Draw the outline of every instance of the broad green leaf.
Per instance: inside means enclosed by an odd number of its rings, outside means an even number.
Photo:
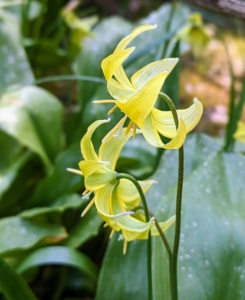
[[[142,265],[142,260],[146,260],[146,246],[143,251],[142,246],[142,242],[130,242],[126,257],[121,254],[119,243],[122,248],[122,243],[117,242],[116,239],[109,243],[106,256],[103,263],[99,281],[99,288],[97,294],[99,300],[108,298],[112,289],[114,292],[113,296],[117,299],[125,300],[129,298],[144,299],[147,294],[146,288],[147,284],[146,280],[147,272],[144,264],[145,269],[139,272],[134,273],[130,266],[137,263]],[[155,173],[150,178],[159,181],[157,185],[152,186],[150,190],[146,193],[146,197],[150,210],[155,212],[161,198],[171,186],[175,186],[177,179],[177,156],[178,152],[176,151],[165,151],[160,162],[159,167]],[[185,144],[185,177],[191,174],[199,165],[205,161],[208,156],[217,152],[220,147],[219,146],[214,139],[204,135],[190,135]],[[168,268],[167,261],[165,257],[163,262],[156,261],[155,255],[153,258],[155,264],[163,264],[164,272],[168,272]],[[113,275],[112,280],[105,283],[106,278],[108,278],[110,271]],[[128,273],[128,269],[132,272],[135,279],[127,280],[130,275]],[[136,280],[137,285],[142,287],[136,291],[133,286]],[[158,270],[154,264],[154,274],[159,274]],[[158,238],[152,237],[153,243],[158,242]],[[167,219],[165,216],[163,219],[159,218],[157,219],[160,221]],[[162,273],[160,273],[158,278],[162,278]],[[157,253],[158,249],[156,246],[155,250]],[[99,298],[102,292],[103,297]],[[131,251],[135,254],[131,256]],[[156,280],[157,275],[153,278]],[[117,269],[119,265],[121,269]],[[167,300],[163,296],[162,299]],[[174,203],[174,200],[170,200]]]
[[[52,246],[43,248],[36,250],[30,254],[19,264],[17,268],[16,267],[17,272],[22,273],[26,271],[31,268],[39,266],[48,265],[65,265],[77,268],[82,272],[89,276],[92,280],[97,280],[98,273],[98,269],[96,265],[84,254],[74,249],[66,247],[60,246]]]
[[[225,300],[233,299],[242,300],[245,296],[245,262],[244,258],[245,240],[244,228],[245,224],[245,204],[244,200],[245,190],[244,180],[245,174],[245,157],[239,154],[219,152],[210,156],[191,174],[185,180],[184,185],[181,234],[180,246],[178,260],[179,292],[180,299],[198,299],[202,300],[206,299]],[[154,300],[163,299],[170,300],[169,290],[167,286],[168,278],[168,260],[166,252],[157,238],[154,243],[154,262],[153,266],[154,274]],[[159,204],[157,218],[163,220],[174,213],[176,187],[172,187],[164,196]],[[173,228],[166,234],[171,244],[173,240]]]
[[[108,300],[113,294],[113,298],[119,300],[133,299],[137,300],[146,299],[147,295],[147,276],[146,241],[134,241],[129,243],[126,255],[123,255],[122,251],[123,247],[123,242],[118,234],[115,234],[113,238],[110,241],[103,263],[102,268],[100,272],[98,285],[96,293],[96,300]]]
[[[21,147],[17,141],[13,138],[4,132],[0,130],[0,146],[1,144],[0,151],[0,171],[2,174],[2,171],[8,168],[15,160],[18,153],[20,152],[21,148]]]
[[[81,245],[91,238],[97,235],[99,229],[103,222],[103,221],[99,216],[95,208],[96,207],[92,207],[80,220],[72,229],[69,233],[69,234],[68,238],[61,242],[61,244],[69,247],[76,248],[80,247]]]
[[[56,158],[53,173],[38,184],[32,196],[28,200],[26,204],[26,208],[38,206],[50,206],[54,202],[60,197],[65,194],[75,192],[82,188],[83,184],[83,177],[69,172],[65,169],[72,168],[79,169],[78,164],[82,158],[80,150],[80,145],[78,143],[61,152]]]
[[[17,251],[26,250],[30,249],[36,245],[41,242],[46,244],[49,243],[54,243],[66,238],[67,234],[65,228],[59,225],[47,223],[48,222],[40,222],[33,220],[26,220],[19,217],[9,217],[7,218],[0,219],[0,254],[8,255],[12,253]]]
[[[25,205],[25,203],[38,181],[44,176],[44,172],[42,164],[39,158],[32,152],[27,151],[18,157],[16,157],[14,162],[10,164],[8,168],[0,172],[0,217],[4,217],[15,214],[22,210]]]
[[[18,20],[15,15],[1,8],[0,13],[0,45],[1,43],[0,52],[0,68],[1,72],[0,77],[0,95],[9,90],[15,88],[19,87],[26,84],[30,84],[34,80],[32,72],[24,50],[21,41],[21,36],[19,30],[19,24]]]
[[[7,169],[6,169],[2,172],[0,172],[0,201],[1,203],[4,194],[11,186],[11,185],[18,175],[19,172],[30,158],[31,154],[30,153],[26,153],[21,156]]]
[[[10,266],[5,262],[3,258],[0,257],[0,270],[1,268],[0,277],[0,287],[1,291],[8,300],[37,300],[37,299],[23,278]]]
[[[47,207],[38,207],[32,208],[28,210],[23,211],[18,215],[21,217],[25,219],[29,219],[33,218],[37,216],[45,215],[51,213],[62,213],[66,210],[72,208],[77,208],[81,206],[82,205],[84,201],[81,196],[80,196],[76,194],[71,194],[69,195],[64,195],[59,198],[49,206]]]
[[[30,86],[9,94],[4,95],[0,101],[0,128],[7,133],[15,138],[21,143],[40,155],[46,165],[50,166],[50,160],[53,160],[54,158],[60,150],[61,146],[61,142],[63,109],[61,104],[58,99],[46,91],[40,88]]]

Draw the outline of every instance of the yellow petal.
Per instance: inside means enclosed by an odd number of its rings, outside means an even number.
[[[115,52],[125,49],[125,48],[128,44],[132,40],[137,36],[142,33],[149,30],[155,29],[158,26],[154,25],[141,25],[132,31],[131,34],[124,38],[118,45],[115,50]]]
[[[128,140],[132,135],[134,131],[130,130],[130,131],[127,135],[125,134],[126,128],[123,128],[120,133],[119,135],[113,135],[106,140],[103,144],[101,144],[99,151],[99,156],[102,161],[108,161],[111,163],[108,167],[112,170],[114,170],[117,161],[121,151],[123,147]]]
[[[234,134],[234,138],[243,143],[245,143],[245,123],[244,123],[240,121],[239,123],[238,121],[238,125],[236,133]]]
[[[141,90],[126,102],[122,103],[118,102],[117,104],[120,109],[135,123],[141,128],[142,128],[145,119],[151,111],[156,101],[164,81],[168,73],[161,73],[157,75],[144,86],[143,86]]]
[[[176,218],[175,219],[175,215],[173,216],[166,221],[162,222],[159,222],[159,224],[163,232],[164,232],[169,229],[170,226],[174,223]],[[152,236],[156,236],[160,234],[159,233],[155,225],[151,230],[151,232]]]
[[[132,86],[127,88],[122,85],[118,82],[113,79],[110,79],[108,82],[107,87],[108,91],[112,97],[120,101],[121,102],[127,102],[124,100],[128,100],[129,99],[137,93],[137,90],[133,89]]]
[[[186,136],[186,127],[184,122],[182,118],[179,116],[179,126],[177,131],[177,133],[175,128],[175,135],[171,141],[165,145],[162,141],[157,130],[157,127],[153,118],[152,113],[145,119],[144,125],[141,129],[141,131],[148,143],[155,147],[167,149],[176,149],[180,148],[183,144],[185,140]]]
[[[95,205],[97,209],[98,213],[105,222],[111,227],[115,230],[117,231],[121,230],[121,228],[119,224],[118,226],[118,221],[123,218],[125,218],[129,215],[134,213],[132,212],[128,212],[124,211],[119,208],[118,213],[114,213],[112,210],[111,204],[113,192],[115,189],[117,185],[117,183],[116,182],[107,185],[103,188],[95,192]]]
[[[117,225],[118,226],[122,229],[123,237],[124,235],[125,240],[129,241],[137,239],[147,239],[148,237],[149,231],[152,227],[154,224],[154,218],[151,218],[149,222],[142,222],[142,221],[135,218],[132,216],[128,215],[124,217],[123,217],[118,220]],[[126,210],[124,209],[122,201],[120,201],[120,192],[117,188],[113,191],[112,195],[111,204],[112,213],[116,215]]]
[[[174,120],[172,114],[172,112],[168,111],[161,111],[157,109],[153,108],[152,113],[152,117],[154,121],[153,121],[157,131],[164,136],[170,138],[172,138],[176,136],[176,129]],[[195,98],[194,101],[193,105],[191,105],[188,109],[178,110],[177,111],[178,114],[180,114],[185,124],[186,128],[186,133],[188,133],[192,130],[193,130],[200,120],[203,112],[203,108],[202,103]]]
[[[104,59],[101,64],[102,70],[106,79],[106,81],[110,80],[112,76],[113,76],[115,72],[123,63],[134,50],[134,47],[130,47],[132,48],[125,49],[121,51],[115,52]]]
[[[126,210],[128,210],[132,209],[140,204],[141,200],[138,191],[135,186],[132,182],[126,179],[120,179],[120,182],[117,188],[119,201],[122,202]],[[152,184],[156,183],[156,182],[152,180],[147,180],[149,181],[139,181],[139,182],[144,193],[150,188]]]
[[[88,160],[84,160],[79,163],[79,166],[82,171],[83,175],[85,179],[85,186],[87,190],[91,190],[94,191],[101,188],[107,184],[113,181],[115,181],[116,177],[116,172],[112,171],[104,166],[109,164],[109,162],[93,161]]]
[[[80,145],[82,154],[84,159],[87,160],[99,160],[99,159],[94,149],[93,143],[92,143],[91,139],[93,134],[97,127],[104,123],[106,123],[110,121],[108,120],[97,120],[99,121],[95,121],[92,125],[89,126],[87,131],[83,138],[82,139]]]
[[[140,89],[152,79],[157,75],[164,72],[168,77],[168,75],[172,70],[177,63],[179,59],[177,58],[167,58],[169,59],[165,59],[151,63],[147,65],[143,68],[138,71],[132,76],[131,80],[133,85],[136,89]]]

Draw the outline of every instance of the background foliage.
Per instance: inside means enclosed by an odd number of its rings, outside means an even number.
[[[78,163],[82,158],[79,147],[80,140],[93,120],[107,118],[108,106],[91,104],[94,99],[106,99],[108,95],[100,66],[101,60],[112,52],[119,41],[141,23],[158,24],[157,28],[146,38],[142,35],[135,40],[136,51],[132,59],[126,62],[126,71],[131,74],[151,61],[170,56],[182,56],[190,50],[190,45],[178,42],[174,37],[175,32],[186,23],[192,9],[185,4],[179,5],[173,10],[170,3],[161,5],[156,0],[151,6],[149,1],[134,11],[129,1],[123,1],[117,6],[99,3],[29,0],[25,4],[0,1],[0,145],[0,281],[1,299],[94,299],[98,300],[109,299],[110,295],[115,299],[143,299],[147,293],[146,275],[146,246],[144,240],[130,243],[126,257],[122,253],[122,242],[116,234],[109,242],[109,229],[104,227],[94,207],[81,219],[81,213],[89,200],[81,197],[84,187],[82,177],[67,172],[66,168],[78,168]],[[231,68],[230,73],[232,80],[230,97],[231,105],[226,141],[201,134],[192,134],[185,144],[185,176],[182,232],[179,256],[179,283],[180,299],[244,299],[245,292],[244,229],[244,156],[233,149],[234,142],[232,137],[241,114],[244,98],[244,87],[240,99],[235,84],[235,79]],[[177,152],[162,152],[149,146],[140,137],[129,142],[123,150],[116,169],[121,172],[128,172],[138,179],[153,178],[160,183],[146,194],[150,208],[161,220],[173,215],[177,176]],[[154,238],[153,257],[154,300],[161,299],[162,292],[169,300],[167,254],[158,237]],[[164,89],[178,105],[179,97],[180,64],[166,81]],[[94,140],[98,145],[105,133],[113,124],[107,124],[95,134]],[[166,234],[172,243],[172,229]],[[112,123],[117,121],[119,114],[113,115]],[[205,94],[201,100],[205,104]]]

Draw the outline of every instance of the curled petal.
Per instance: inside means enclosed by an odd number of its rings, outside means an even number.
[[[145,119],[151,111],[156,102],[157,98],[167,74],[168,73],[164,72],[157,75],[140,89],[137,93],[126,102],[122,103],[118,102],[117,105],[122,111],[124,113],[135,123],[141,128],[142,128]]]
[[[169,111],[161,111],[155,108],[153,108],[152,113],[152,117],[154,121],[153,121],[157,131],[164,136],[170,138],[174,138],[176,135],[176,129],[173,117],[171,112]],[[178,114],[180,114],[185,124],[186,128],[186,133],[188,133],[192,130],[193,130],[200,120],[203,112],[203,108],[202,103],[195,98],[194,101],[193,105],[191,105],[188,109],[178,110],[177,111]]]
[[[87,160],[99,160],[98,156],[95,151],[94,148],[93,144],[91,140],[93,134],[97,127],[104,123],[106,123],[110,121],[109,119],[107,120],[100,120],[96,121],[91,125],[89,126],[87,131],[83,138],[82,139],[80,145],[82,154],[84,159]]]
[[[117,160],[123,147],[127,141],[132,135],[134,130],[130,130],[128,134],[126,136],[126,128],[123,128],[120,133],[119,135],[113,135],[107,139],[105,141],[100,147],[99,152],[99,156],[102,161],[109,161],[110,163],[109,168],[114,171]]]
[[[175,215],[173,216],[167,220],[163,222],[159,222],[159,224],[163,232],[164,232],[169,229],[172,224],[174,223],[176,218]],[[152,236],[156,236],[160,234],[159,233],[155,225],[151,230],[151,232]]]
[[[117,186],[116,182],[107,185],[103,188],[95,192],[95,203],[98,213],[104,221],[116,231],[122,230],[118,222],[120,219],[125,218],[129,215],[134,213],[131,211],[126,212],[128,211],[121,210],[120,206],[121,205],[117,204],[119,206],[118,213],[115,213],[112,209],[112,204],[111,206],[113,192]]]
[[[118,45],[115,50],[115,52],[125,49],[125,48],[129,43],[132,40],[137,36],[142,33],[149,30],[155,29],[158,26],[154,25],[141,25],[132,31],[131,34],[126,37],[122,40],[121,41]]]
[[[128,215],[128,216],[118,219],[117,225],[121,228],[125,240],[130,241],[137,239],[146,239],[148,238],[148,234],[150,230],[154,225],[154,218],[151,218],[149,222],[143,222],[140,220],[132,216]],[[116,189],[115,188],[112,195],[111,204],[112,213],[116,215],[124,211],[123,204],[121,200],[120,202],[118,190]]]
[[[141,89],[145,84],[151,80],[157,75],[161,73],[166,73],[167,76],[172,70],[177,63],[179,59],[177,58],[167,58],[169,59],[165,59],[151,63],[147,65],[138,71],[133,75],[131,79],[133,86],[137,89]]]
[[[123,86],[122,84],[118,82],[113,79],[110,79],[107,84],[107,87],[108,91],[112,97],[120,101],[120,102],[124,102],[126,101],[136,94],[137,92],[132,86],[128,87]]]
[[[186,136],[186,127],[182,117],[179,116],[179,126],[177,131],[177,133],[175,128],[175,135],[171,141],[165,145],[162,141],[157,130],[158,129],[155,123],[152,113],[150,114],[149,114],[144,123],[144,125],[141,129],[141,131],[148,143],[155,147],[167,149],[176,149],[180,148],[183,144],[185,140]]]
[[[125,208],[127,210],[129,210],[139,205],[141,201],[138,191],[135,186],[132,182],[128,180],[123,178],[124,179],[120,179],[120,182],[117,189],[118,194],[118,198],[119,200]],[[139,181],[139,182],[144,193],[151,187],[151,185],[155,183],[155,181],[149,180],[147,181]]]
[[[134,47],[130,47],[132,48],[125,49],[115,52],[104,59],[101,64],[102,70],[107,81],[111,79],[115,72],[135,49]]]
[[[80,170],[81,169],[85,179],[85,185],[87,190],[91,190],[93,191],[97,190],[101,188],[112,181],[115,181],[116,177],[116,172],[112,171],[104,166],[109,164],[109,162],[96,161],[92,161],[88,160],[86,161],[84,160],[79,163]]]

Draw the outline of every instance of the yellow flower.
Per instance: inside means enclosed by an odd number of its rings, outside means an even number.
[[[234,138],[241,142],[241,143],[245,143],[245,123],[240,121],[239,120],[237,130],[234,135]]]
[[[191,44],[193,51],[196,56],[200,55],[208,44],[210,38],[208,33],[206,29],[203,24],[202,17],[199,13],[194,13],[189,16],[188,20],[188,24],[184,26],[180,29],[176,35],[177,38]]]
[[[102,61],[102,69],[107,82],[107,87],[108,91],[115,100],[102,100],[94,101],[94,103],[114,103],[115,105],[108,114],[112,113],[117,106],[125,115],[105,138],[104,141],[114,133],[121,129],[128,116],[131,120],[128,126],[128,131],[132,126],[136,131],[136,124],[140,129],[145,138],[151,145],[168,149],[176,149],[182,146],[184,142],[187,133],[194,128],[200,119],[203,111],[202,104],[196,99],[191,107],[185,110],[178,111],[179,115],[179,126],[177,132],[174,121],[171,113],[158,111],[154,106],[157,100],[159,93],[166,78],[178,61],[178,58],[173,58],[165,59],[151,63],[136,72],[129,80],[122,66],[123,63],[134,50],[134,47],[126,48],[129,42],[141,33],[148,30],[154,29],[157,26],[147,25],[143,25],[133,30],[131,34],[123,39],[118,45],[113,53]],[[159,133],[172,139],[169,143],[165,144],[161,141]]]
[[[116,175],[115,166],[121,150],[124,145],[133,134],[132,128],[127,135],[125,134],[126,128],[122,129],[119,135],[110,137],[107,141],[100,146],[97,154],[94,149],[91,139],[94,132],[98,126],[109,120],[97,120],[88,129],[81,142],[81,151],[84,159],[79,164],[84,179],[86,190],[86,194],[94,192],[94,197],[83,213],[84,214],[94,203],[101,218],[115,231],[122,231],[125,242],[137,239],[147,239],[149,231],[152,229],[152,235],[158,234],[154,224],[154,218],[150,218],[149,222],[145,222],[145,216],[140,212],[135,213],[131,210],[140,204],[141,200],[138,192],[133,183],[129,180],[124,178],[117,180]],[[154,180],[138,181],[145,193],[154,182]],[[174,223],[175,216],[164,222],[159,223],[164,231],[166,230]]]

